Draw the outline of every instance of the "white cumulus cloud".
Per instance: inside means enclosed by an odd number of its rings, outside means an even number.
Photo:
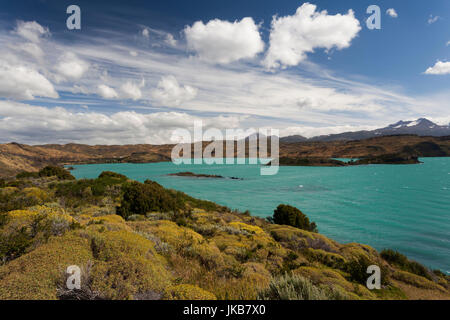
[[[177,45],[177,41],[172,34],[168,33],[165,38],[164,42],[170,46],[175,47]]]
[[[193,87],[186,85],[182,86],[178,83],[177,79],[173,76],[166,76],[161,79],[158,84],[158,87],[152,91],[152,97],[160,103],[169,106],[177,106],[184,102],[191,100],[195,98],[197,94],[197,89]]]
[[[98,91],[97,93],[102,97],[106,99],[114,99],[118,98],[118,95],[116,91],[112,88],[106,85],[102,84],[98,86]]]
[[[60,75],[67,79],[76,80],[81,78],[89,68],[89,63],[86,62],[78,58],[75,54],[71,53],[67,53],[62,56],[56,68]]]
[[[387,8],[386,15],[387,13],[390,17],[394,18],[397,18],[398,16],[398,15],[395,9],[393,8],[389,8],[388,10]]]
[[[450,74],[450,62],[446,62],[440,61],[438,60],[435,65],[429,68],[425,71],[425,74],[434,75],[441,75]]]
[[[0,98],[16,99],[31,100],[38,96],[41,97],[59,98],[58,94],[50,81],[36,70],[26,66],[16,65],[9,65],[5,63],[0,63]]]
[[[40,25],[40,24],[35,21],[30,21],[26,22],[22,21],[18,21],[15,30],[12,32],[32,42],[39,42],[41,37],[45,36],[50,34],[49,29]]]
[[[295,15],[282,17],[274,17],[272,21],[270,36],[270,45],[264,63],[267,68],[271,68],[291,66],[295,66],[307,57],[306,53],[313,52],[315,48],[324,48],[328,50],[333,48],[342,49],[349,47],[352,41],[357,35],[361,29],[359,21],[355,18],[353,10],[349,10],[347,14],[328,15],[327,11],[316,12],[316,5],[305,3],[297,9]]]
[[[239,21],[232,22],[216,19],[212,20],[205,24],[201,21],[197,21],[191,26],[187,26],[184,30],[186,37],[188,48],[196,53],[200,59],[210,62],[224,64],[246,58],[252,58],[264,50],[264,43],[261,39],[258,26],[251,17],[247,17]]]
[[[145,85],[145,82],[143,81],[142,80],[140,84],[137,84],[131,81],[127,81],[120,87],[121,93],[120,97],[125,99],[129,99],[136,100],[140,99],[142,96],[141,88]]]

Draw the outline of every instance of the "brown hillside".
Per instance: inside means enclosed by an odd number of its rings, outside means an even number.
[[[58,145],[54,144],[32,146],[14,143],[0,144],[0,177],[12,176],[22,171],[37,171],[45,165],[120,162],[139,163],[169,161],[173,145],[151,145],[147,144],[133,145],[98,145],[94,146],[77,144]],[[326,158],[357,158],[404,152],[413,153],[420,157],[435,156],[450,156],[450,137],[422,137],[410,135],[402,136],[387,136],[355,141],[309,142],[287,143],[280,143],[280,157],[311,158],[317,157]],[[210,143],[203,142],[204,147]]]

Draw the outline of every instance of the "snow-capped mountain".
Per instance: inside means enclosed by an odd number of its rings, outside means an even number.
[[[364,131],[348,132],[337,134],[318,136],[306,140],[309,141],[324,141],[347,140],[358,140],[381,136],[392,135],[398,135],[411,134],[421,136],[450,136],[450,124],[442,126],[434,123],[425,118],[421,118],[414,121],[400,121],[383,128],[370,131]],[[305,138],[296,140],[294,135],[289,137],[284,137],[279,140],[282,142],[298,142],[305,141]]]
[[[413,134],[421,136],[445,136],[450,135],[450,125],[442,126],[438,125],[424,118],[421,118],[414,121],[400,121],[385,128],[374,130],[375,135],[382,135],[405,134]]]

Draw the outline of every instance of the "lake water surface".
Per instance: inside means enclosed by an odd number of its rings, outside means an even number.
[[[78,178],[95,178],[103,171],[109,170],[124,174],[130,178],[141,182],[147,179],[154,180],[166,187],[176,189],[198,198],[210,200],[229,207],[243,210],[250,210],[253,215],[264,217],[272,215],[274,209],[281,203],[293,205],[300,209],[318,224],[319,232],[340,242],[357,242],[371,245],[377,249],[393,248],[426,265],[450,273],[450,158],[424,158],[421,165],[380,165],[345,167],[280,167],[279,174],[272,176],[261,176],[259,165],[176,165],[169,162],[148,164],[109,164],[77,165],[72,173]],[[196,178],[170,176],[166,174],[188,171],[196,173],[221,175],[227,177],[238,177],[244,180]]]

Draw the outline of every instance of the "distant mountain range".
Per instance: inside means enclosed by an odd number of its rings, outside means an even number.
[[[348,132],[337,134],[324,135],[308,138],[298,135],[289,136],[280,138],[280,142],[289,143],[311,141],[327,141],[350,140],[358,140],[376,137],[394,135],[402,135],[409,134],[421,136],[432,136],[436,137],[445,136],[450,136],[450,125],[443,125],[445,126],[438,125],[424,118],[413,121],[400,121],[394,124],[392,124],[386,127],[370,131],[364,130],[362,131]]]

